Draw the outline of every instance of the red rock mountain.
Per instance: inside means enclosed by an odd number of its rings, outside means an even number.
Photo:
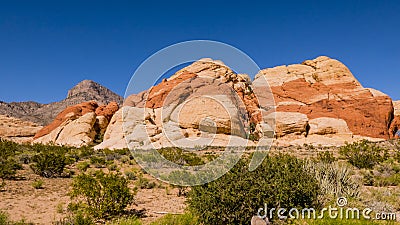
[[[366,138],[373,140],[387,139],[393,137],[400,127],[400,115],[395,113],[391,98],[379,91],[363,87],[355,78],[346,66],[336,60],[322,56],[315,59],[305,61],[300,64],[263,69],[258,73],[252,82],[246,74],[236,74],[221,62],[208,59],[199,61],[179,71],[175,75],[144,92],[129,96],[124,103],[125,113],[112,105],[98,107],[96,103],[87,103],[68,108],[58,116],[55,121],[40,131],[36,138],[47,140],[54,140],[53,136],[56,131],[61,133],[60,126],[66,127],[62,143],[68,143],[68,136],[71,132],[69,127],[84,123],[87,127],[84,137],[85,141],[74,140],[75,145],[89,142],[94,139],[93,127],[102,125],[105,130],[103,143],[95,148],[117,148],[126,147],[126,141],[132,146],[142,146],[151,145],[161,147],[171,146],[173,142],[184,144],[186,138],[199,137],[211,130],[215,126],[216,140],[211,145],[223,145],[230,135],[236,136],[235,142],[239,145],[245,137],[255,137],[255,142],[272,131],[276,124],[275,137],[279,143],[296,144],[308,143],[312,144],[337,145]],[[128,133],[122,131],[122,114],[129,120]],[[207,95],[215,96],[214,100],[200,98]],[[200,141],[195,145],[209,145],[207,141]],[[106,119],[107,123],[100,121],[100,114]],[[266,88],[263,80],[268,82],[270,88]],[[66,116],[72,113],[77,119]],[[205,124],[201,124],[204,118],[208,118]],[[221,98],[222,94],[227,94],[227,98]],[[265,107],[261,102],[269,102]],[[208,140],[207,134],[204,140]]]

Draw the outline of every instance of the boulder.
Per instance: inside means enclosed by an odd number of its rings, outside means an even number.
[[[275,113],[268,114],[264,119],[267,123],[271,123],[275,120],[276,128],[275,133],[277,138],[279,138],[288,135],[300,135],[305,136],[307,135],[308,121],[307,115],[301,113],[293,112],[273,112]]]
[[[346,121],[342,119],[331,118],[327,117],[322,117],[318,118],[309,120],[309,125],[310,129],[309,130],[308,135],[334,135],[332,134],[339,135],[347,135],[352,136],[352,134],[350,130],[347,125]]]

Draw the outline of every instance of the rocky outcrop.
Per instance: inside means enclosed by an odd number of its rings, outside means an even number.
[[[91,144],[96,134],[95,130],[93,128],[96,121],[96,115],[94,112],[90,112],[76,119],[69,118],[53,130],[48,134],[34,140],[34,143],[54,144],[59,145],[75,146],[78,147],[85,145]]]
[[[278,145],[309,144],[338,145],[363,139],[378,140],[389,138],[394,130],[387,130],[392,121],[394,109],[391,99],[383,93],[373,89],[364,88],[354,77],[346,66],[339,61],[322,56],[299,64],[261,70],[252,83],[248,75],[236,74],[221,62],[208,59],[204,59],[184,68],[147,91],[127,97],[124,110],[120,109],[111,120],[102,143],[95,148],[107,148],[132,147],[139,148],[152,147],[210,145],[226,145],[228,139],[235,139],[234,143],[242,144],[246,141],[245,137],[249,137],[257,143],[258,139],[265,137],[276,137]],[[128,125],[121,119],[130,118]]]
[[[58,114],[54,121],[37,132],[34,138],[34,143],[51,143],[59,145],[66,145],[79,147],[88,144],[92,144],[96,137],[101,136],[105,133],[109,122],[113,115],[118,109],[117,103],[113,102],[104,106],[100,106],[94,101],[90,101],[66,108],[65,110]]]
[[[47,104],[42,104],[34,102],[16,102],[8,103],[0,101],[0,114],[7,115],[27,121],[30,121],[40,125],[47,125],[51,123],[59,113],[68,107],[89,101],[94,101],[101,105],[106,105],[111,102],[115,102],[119,105],[122,105],[123,98],[108,89],[93,81],[88,80],[84,80],[68,91],[67,98],[61,101]]]
[[[52,123],[51,123],[42,129],[38,132],[36,134],[34,138],[36,139],[49,134],[51,132],[62,125],[64,122],[68,121],[72,121],[90,112],[95,112],[95,111],[98,106],[98,104],[94,101],[90,101],[92,102],[87,102],[83,103],[73,106],[68,107],[59,114],[57,116]]]
[[[389,138],[389,133],[388,128],[390,124],[393,111],[393,106],[390,97],[378,91],[371,89],[363,88],[360,83],[356,80],[347,67],[338,61],[324,56],[313,60],[307,60],[301,64],[286,66],[281,66],[269,69],[262,70],[256,77],[255,83],[261,77],[266,78],[270,84],[276,101],[277,111],[282,112],[298,112],[306,115],[310,120],[323,117],[336,118],[344,120],[352,133],[356,135],[375,138]]]
[[[24,121],[19,119],[4,115],[0,115],[0,138],[2,138],[12,140],[18,142],[28,142],[32,140],[35,133],[41,129],[42,129],[42,126],[40,126],[34,123],[28,121]]]
[[[400,116],[400,101],[393,101],[394,111],[394,116]]]
[[[117,112],[111,120],[104,137],[104,142],[95,148],[113,148],[126,146],[143,148],[177,146],[186,146],[190,147],[212,145],[247,145],[246,135],[250,132],[248,124],[262,120],[257,100],[251,90],[250,79],[247,75],[236,74],[221,62],[204,59],[179,71],[170,78],[153,87],[149,91],[129,96],[124,103],[124,109]],[[118,135],[108,135],[114,132]],[[123,128],[127,123],[128,127]],[[124,121],[121,120],[124,115]]]
[[[394,117],[392,121],[391,125],[389,129],[390,138],[400,138],[400,101],[393,101],[394,109]]]

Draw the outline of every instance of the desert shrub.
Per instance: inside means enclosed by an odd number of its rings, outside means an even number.
[[[58,146],[46,145],[41,145],[37,144],[33,146],[37,153],[37,154],[32,157],[33,164],[31,166],[32,170],[37,174],[43,177],[49,178],[54,177],[58,177],[62,175],[64,169],[68,162],[66,155],[68,149],[63,147]]]
[[[82,158],[86,158],[93,155],[94,154],[94,150],[93,147],[87,146],[83,146],[75,150],[76,151],[78,156],[82,159]]]
[[[333,153],[329,151],[325,151],[323,152],[318,152],[317,155],[317,160],[324,163],[332,163],[336,161],[337,160],[333,155]]]
[[[190,211],[199,218],[199,222],[205,224],[248,224],[253,216],[257,214],[258,209],[267,204],[268,208],[299,208],[312,207],[317,205],[317,200],[319,189],[316,179],[303,169],[304,163],[303,161],[292,156],[286,155],[273,156],[275,157],[268,156],[259,167],[253,171],[248,171],[249,159],[241,159],[230,171],[220,178],[212,182],[199,186],[194,186],[190,191],[188,197],[188,203]]]
[[[137,178],[137,176],[135,172],[133,171],[126,171],[125,173],[125,177],[126,176],[128,180],[136,180]]]
[[[136,181],[137,186],[141,189],[151,189],[155,187],[156,187],[156,183],[154,182],[148,181],[150,180],[146,178],[141,175],[140,177],[139,175],[137,182]]]
[[[400,165],[392,160],[389,160],[382,163],[375,166],[374,166],[373,170],[365,171],[363,171],[364,180],[364,184],[370,186],[384,187],[385,186],[396,186],[400,185]]]
[[[19,145],[15,143],[10,141],[2,140],[0,137],[0,180],[1,178],[0,188],[4,186],[5,184],[5,179],[9,179],[13,178],[16,173],[17,170],[22,168],[21,167],[17,162],[15,159],[16,154],[18,146]]]
[[[78,170],[82,172],[86,172],[88,168],[89,169],[90,168],[90,164],[89,163],[85,161],[86,162],[81,162],[77,164],[77,166]]]
[[[7,225],[11,224],[9,222],[8,215],[4,212],[0,211],[0,225]]]
[[[18,160],[19,158],[19,163],[24,164],[28,164],[30,163],[32,159],[32,155],[26,154],[21,154],[20,156],[19,154]]]
[[[389,157],[388,151],[378,146],[375,143],[371,143],[366,140],[362,140],[364,141],[357,142],[350,144],[348,144],[340,148],[339,153],[347,159],[349,163],[356,167],[362,169],[360,168],[372,169],[375,165],[384,161]]]
[[[54,225],[93,225],[95,224],[92,219],[91,217],[83,215],[81,212],[79,212],[73,215],[70,215],[64,218],[59,221],[53,222]]]
[[[106,161],[104,157],[96,156],[92,156],[90,159],[90,164],[94,165],[97,168],[104,168],[106,164]]]
[[[197,154],[190,152],[186,152],[179,148],[164,148],[157,151],[166,159],[179,165],[188,166],[204,165],[204,161]]]
[[[127,180],[121,175],[112,173],[106,174],[101,171],[97,171],[94,175],[85,174],[81,174],[74,178],[72,186],[71,197],[78,200],[77,204],[81,206],[88,214],[92,215],[96,218],[104,218],[122,213],[127,206],[133,202],[133,195],[130,191]]]
[[[112,150],[116,153],[117,153],[121,155],[128,156],[132,156],[131,153],[131,151],[127,148],[123,148],[125,149],[118,149]]]
[[[344,164],[341,164],[337,162],[331,163],[321,162],[307,161],[305,164],[305,171],[314,176],[318,183],[320,188],[320,193],[323,195],[338,197],[358,197],[359,195],[361,185],[361,181],[359,181],[352,176],[353,171],[349,167]]]
[[[32,187],[34,187],[36,189],[43,189],[43,184],[44,184],[43,180],[36,180],[32,182]]]
[[[181,215],[176,215],[168,214],[150,224],[153,225],[158,225],[162,224],[175,225],[196,225],[200,224],[197,217],[190,213],[186,213]]]
[[[33,225],[33,223],[29,223],[24,220],[16,221],[11,221],[9,218],[8,214],[4,212],[0,211],[0,225]]]
[[[108,223],[108,225],[141,225],[142,223],[139,218],[134,217],[132,218],[121,218],[111,222],[112,223]]]
[[[112,164],[110,164],[107,168],[111,171],[117,171],[118,170],[118,166],[114,163]]]

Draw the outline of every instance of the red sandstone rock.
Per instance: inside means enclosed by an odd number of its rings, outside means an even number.
[[[267,80],[275,86],[271,87],[277,106],[277,111],[288,112],[299,112],[307,115],[308,119],[313,119],[321,117],[328,117],[342,119],[346,121],[351,131],[356,135],[387,139],[390,135],[388,129],[390,125],[393,112],[393,105],[390,97],[378,91],[371,89],[363,88],[344,65],[337,61],[326,57],[319,57],[318,59],[306,61],[305,65],[293,65],[274,68],[261,71],[261,75],[265,76]],[[297,68],[294,73],[293,68]]]
[[[99,116],[104,116],[110,121],[112,116],[118,111],[119,107],[117,103],[115,102],[111,102],[107,105],[103,105],[98,107],[95,111],[96,115]]]
[[[69,119],[76,119],[85,114],[91,112],[95,112],[95,111],[98,106],[98,104],[94,101],[89,101],[91,102],[86,102],[72,106],[68,107],[56,116],[56,117],[53,122],[43,128],[35,134],[34,139],[36,139],[43,136],[48,134],[52,131],[58,127],[65,121]]]

